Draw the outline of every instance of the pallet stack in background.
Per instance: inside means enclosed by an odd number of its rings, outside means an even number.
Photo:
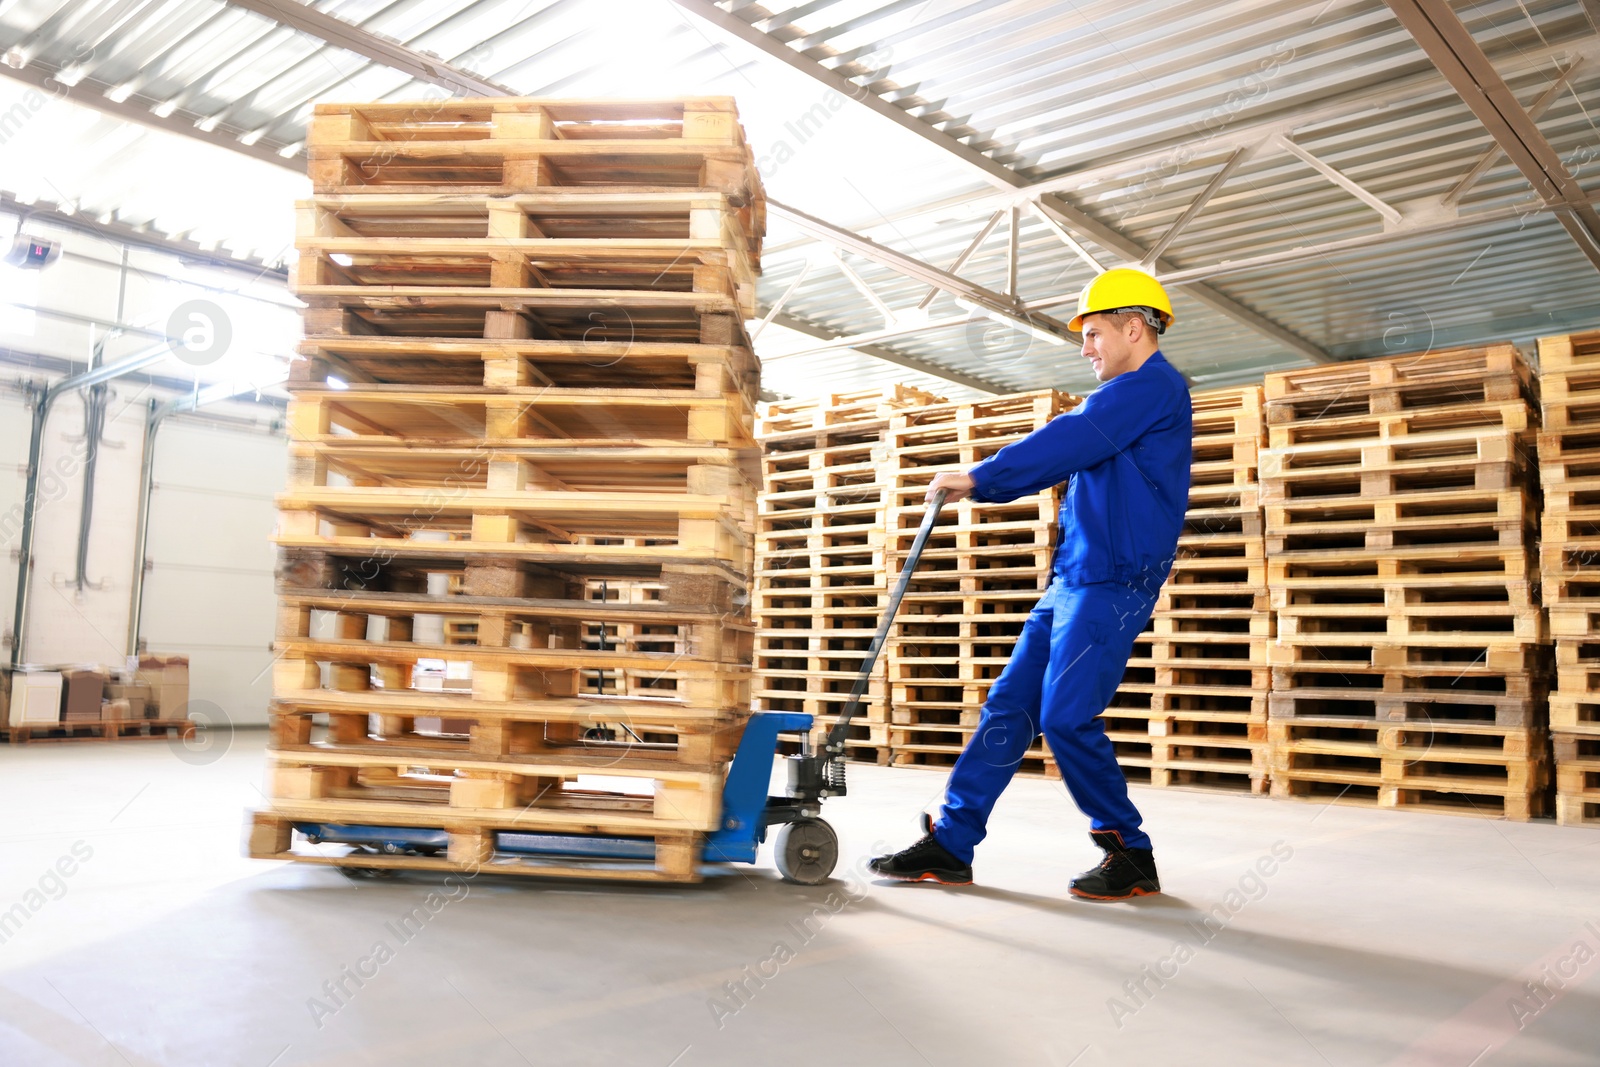
[[[758,458],[752,435],[758,368],[746,335],[763,232],[762,188],[729,98],[665,101],[446,100],[426,104],[317,106],[307,147],[315,196],[300,207],[296,290],[305,303],[306,339],[291,387],[289,485],[279,501],[280,590],[268,807],[254,818],[252,854],[366,866],[473,867],[595,877],[618,873],[581,866],[540,866],[495,855],[496,836],[509,832],[619,834],[654,839],[655,878],[698,879],[698,835],[718,825],[723,773],[750,705],[752,637],[747,601]],[[295,822],[410,827],[442,855],[324,857],[289,853]]]
[[[826,729],[848,701],[886,601],[885,533],[888,508],[887,451],[891,418],[901,411],[944,402],[942,398],[907,385],[765,405],[756,430],[763,447],[763,481],[756,532],[755,620],[757,627],[755,694],[759,710],[802,712],[816,715],[819,730]],[[885,763],[889,761],[887,659],[881,657],[862,712],[851,724],[847,755],[864,762]]]
[[[1539,343],[1540,379],[1544,419],[1538,445],[1545,507],[1541,553],[1542,588],[1555,646],[1556,684],[1550,696],[1550,724],[1554,742],[1557,820],[1565,824],[1600,826],[1600,333],[1542,338]]]
[[[887,645],[890,708],[889,744],[895,765],[951,766],[974,732],[990,685],[1003,669],[1029,612],[1048,584],[1060,496],[1055,488],[1005,504],[978,504],[969,500],[945,505],[914,574]],[[925,514],[925,490],[939,472],[966,470],[1075,406],[1079,398],[1052,389],[911,409],[892,417],[885,477],[890,486],[887,532],[887,583],[895,583]],[[1039,739],[1019,766],[1019,773],[1047,773],[1055,764]]]
[[[1144,633],[1138,639],[1122,687],[1103,717],[1128,779],[1161,786],[1182,785],[1261,793],[1267,789],[1267,731],[1268,643],[1275,630],[1268,600],[1258,455],[1264,436],[1261,386],[1198,391],[1192,394],[1194,433],[1189,506],[1172,571]]]
[[[1544,625],[1536,589],[1539,500],[1533,441],[1538,411],[1531,370],[1512,346],[1502,345],[1327,366],[1268,375],[1265,384],[1269,447],[1262,454],[1269,587],[1277,617],[1270,708],[1273,794],[1468,812],[1524,820],[1545,811],[1548,781]]]

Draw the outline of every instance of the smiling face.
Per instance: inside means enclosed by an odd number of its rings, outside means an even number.
[[[1081,323],[1083,340],[1082,355],[1090,360],[1096,379],[1105,382],[1119,375],[1138,368],[1156,350],[1155,333],[1141,317],[1135,314],[1114,316],[1104,313],[1095,313],[1084,317]]]

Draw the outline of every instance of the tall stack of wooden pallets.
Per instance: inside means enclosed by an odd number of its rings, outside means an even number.
[[[1498,345],[1335,365],[1268,375],[1265,384],[1269,447],[1262,454],[1269,588],[1277,618],[1270,714],[1272,792],[1291,795],[1527,819],[1545,810],[1548,786],[1545,627],[1535,585],[1539,500],[1533,441],[1538,412],[1531,371],[1512,345]]]
[[[915,387],[899,386],[764,405],[756,430],[763,447],[763,486],[757,515],[755,606],[756,635],[755,698],[761,710],[805,712],[816,716],[821,731],[846,707],[887,598],[884,531],[888,510],[888,439],[892,415],[944,400]],[[879,764],[889,762],[887,658],[880,656],[862,713],[851,725],[846,753],[851,758]]]
[[[1161,591],[1146,631],[1138,638],[1123,684],[1103,719],[1128,778],[1161,786],[1186,785],[1262,793],[1267,783],[1267,733],[1268,644],[1274,632],[1267,591],[1265,549],[1258,465],[1264,433],[1261,386],[1194,392],[1194,430],[1189,507],[1170,576]]]
[[[890,703],[889,745],[895,765],[951,766],[975,730],[989,687],[1004,667],[1027,616],[1049,580],[1059,498],[1057,488],[1004,504],[981,504],[965,501],[946,506],[913,576],[888,644]],[[896,581],[924,515],[926,488],[937,473],[967,469],[1078,404],[1078,398],[1051,389],[974,401],[913,408],[892,417],[885,477],[891,485],[887,527],[888,582]],[[1038,740],[1019,766],[1022,773],[1049,773],[1055,764]]]
[[[451,100],[420,104],[318,105],[307,144],[314,196],[300,206],[295,290],[305,302],[305,343],[291,383],[289,484],[279,501],[280,593],[267,808],[254,817],[252,854],[344,864],[641,877],[577,864],[542,865],[494,851],[498,833],[599,833],[653,839],[656,863],[643,877],[696,880],[700,835],[718,825],[723,772],[750,706],[752,632],[747,605],[757,457],[752,434],[758,368],[741,322],[751,312],[763,230],[762,190],[731,99],[663,101]],[[291,853],[295,823],[387,825],[445,832],[448,844],[438,856]],[[468,664],[470,692],[418,689],[418,663]],[[456,643],[419,641],[443,616]]]
[[[1557,819],[1564,824],[1600,825],[1600,333],[1543,338],[1538,342],[1544,428],[1539,436],[1539,456],[1544,502],[1541,579],[1556,656],[1556,683],[1550,697],[1550,724],[1554,743]]]

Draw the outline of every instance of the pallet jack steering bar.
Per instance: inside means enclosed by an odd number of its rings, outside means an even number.
[[[940,488],[932,497],[869,648],[860,674],[855,683],[849,699],[827,736],[824,748],[826,756],[833,759],[842,758],[849,721],[862,710],[862,702],[870,683],[873,669],[891,628],[914,571],[946,499],[947,491]]]

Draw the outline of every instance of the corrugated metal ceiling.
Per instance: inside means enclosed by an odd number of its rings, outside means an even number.
[[[1600,325],[1597,273],[1550,214],[1513,214],[1535,205],[1528,183],[1502,155],[1461,200],[1459,226],[1438,202],[1493,144],[1487,133],[1379,0],[1112,2],[818,0],[790,7],[723,2],[722,9],[996,160],[1147,248],[1173,224],[1237,147],[1252,152],[1164,254],[1170,268],[1188,271],[1397,228],[1273,140],[1284,134],[1400,211],[1400,230],[1425,222],[1434,228],[1348,251],[1315,253],[1205,279],[1225,294],[1340,359],[1383,353],[1416,336],[1442,345]],[[333,1],[316,9],[429,52],[526,95],[735,94],[772,197],[941,267],[956,258],[994,211],[1017,199],[956,158],[664,0]],[[0,7],[0,50],[17,62],[228,137],[295,158],[313,101],[438,97],[444,90],[216,0],[18,0]],[[227,246],[269,258],[288,243],[292,174],[50,101],[44,122],[5,132],[0,187],[176,232],[215,234]],[[1526,107],[1573,61],[1581,64],[1538,124],[1588,194],[1600,193],[1600,39],[1580,0],[1490,0],[1452,5]],[[1015,388],[1092,388],[1076,354],[965,312],[943,294],[927,309],[932,318],[976,320],[883,342],[908,357]],[[814,263],[784,311],[840,335],[883,329],[884,319],[816,243],[779,221],[770,233],[761,301],[776,301],[808,259]],[[1179,321],[1166,350],[1198,386],[1245,381],[1306,357],[1202,304],[1177,287]],[[1091,272],[1051,231],[1024,212],[1017,293],[1028,302],[1068,300]],[[904,369],[847,351],[772,360],[768,386],[788,393],[916,379]],[[850,264],[894,310],[916,306],[927,286],[852,256]],[[997,291],[1005,287],[1007,227],[1003,221],[961,273]],[[818,343],[775,327],[762,338],[764,355],[805,349]],[[72,146],[53,155],[9,150],[46,132]],[[1078,235],[1102,263],[1123,258]],[[0,115],[15,114],[16,87],[7,85]]]

